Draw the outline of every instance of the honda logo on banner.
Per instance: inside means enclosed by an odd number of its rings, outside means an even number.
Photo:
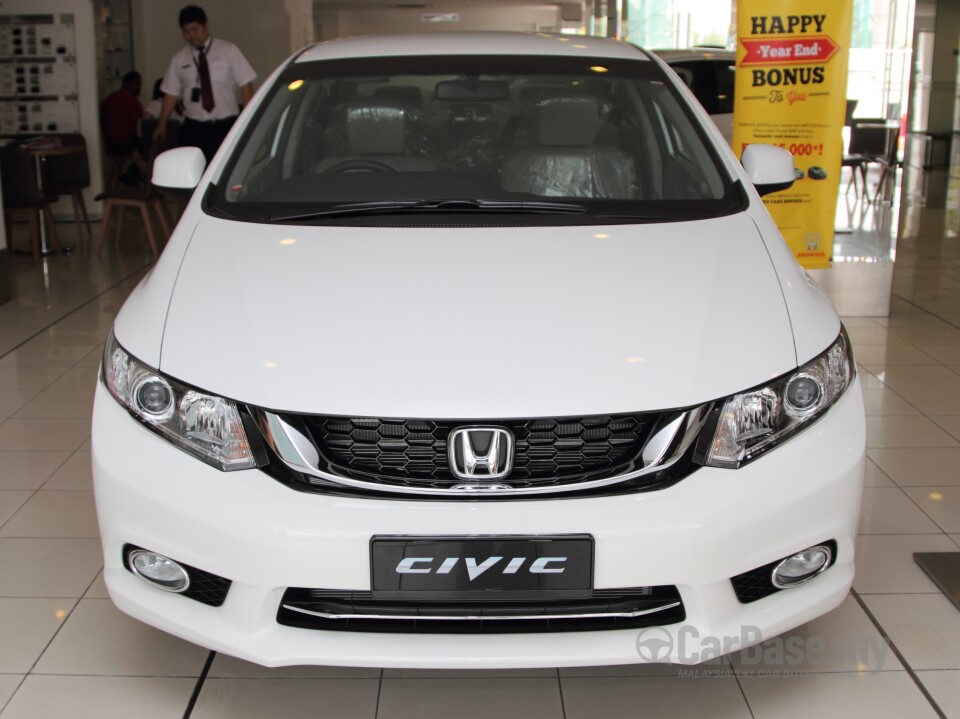
[[[468,427],[454,430],[450,435],[448,441],[448,456],[451,472],[457,479],[478,480],[494,480],[503,478],[509,475],[512,469],[514,450],[514,438],[507,429],[492,427]]]

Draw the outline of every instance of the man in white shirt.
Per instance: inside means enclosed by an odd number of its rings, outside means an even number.
[[[240,103],[247,104],[252,96],[255,73],[239,49],[231,42],[210,36],[206,12],[198,6],[188,5],[179,12],[179,23],[187,45],[175,54],[171,60],[161,85],[164,96],[154,140],[166,135],[166,124],[178,101],[182,101],[185,118],[179,134],[179,145],[184,146],[197,146],[203,151],[208,163],[214,155],[239,113]]]

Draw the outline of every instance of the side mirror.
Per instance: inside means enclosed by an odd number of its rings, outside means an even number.
[[[749,177],[761,196],[786,189],[792,186],[796,178],[793,157],[790,152],[782,148],[765,144],[750,144],[743,150],[741,162]]]
[[[180,193],[185,191],[188,196],[196,188],[202,176],[206,166],[206,161],[202,151],[196,147],[180,147],[163,152],[155,158],[153,166],[152,183],[158,187]]]

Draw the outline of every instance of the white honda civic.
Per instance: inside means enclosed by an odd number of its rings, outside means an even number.
[[[534,667],[701,660],[789,630],[836,607],[850,590],[865,457],[865,411],[848,340],[834,308],[794,260],[759,198],[795,178],[789,153],[763,144],[747,147],[740,164],[682,82],[654,55],[613,40],[540,34],[434,34],[348,39],[316,44],[291,57],[261,88],[207,168],[197,148],[177,148],[157,158],[152,177],[160,187],[195,191],[165,251],[122,308],[106,345],[93,417],[94,480],[109,594],[121,611],[194,643],[265,665],[313,664],[409,667]]]

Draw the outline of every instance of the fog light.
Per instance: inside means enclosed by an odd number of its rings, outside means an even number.
[[[128,560],[129,567],[134,573],[152,585],[170,592],[184,592],[189,586],[190,581],[189,576],[185,569],[176,562],[160,554],[144,550],[138,550],[130,553]]]
[[[832,556],[830,547],[823,545],[818,545],[795,554],[783,560],[777,564],[772,573],[772,583],[777,587],[782,589],[798,586],[810,580],[823,571],[829,566]]]

